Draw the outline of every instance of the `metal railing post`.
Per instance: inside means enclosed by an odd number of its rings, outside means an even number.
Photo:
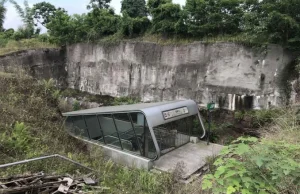
[[[83,114],[82,117],[84,121],[86,128],[86,129],[89,139],[91,139],[90,134],[88,128],[87,123]]]
[[[136,133],[132,118],[130,114],[131,113],[127,113],[131,123],[133,131],[134,131],[134,133],[136,140],[137,141],[141,156],[143,156],[143,154],[141,146],[137,136]]]
[[[113,114],[111,114],[113,121],[114,124],[116,129],[117,134],[120,144],[122,150],[123,150],[123,146],[122,143],[118,129],[116,124],[115,119]]]
[[[104,135],[103,129],[102,129],[98,115],[95,115],[97,119],[101,133],[103,138],[104,144],[106,144],[106,141]]]

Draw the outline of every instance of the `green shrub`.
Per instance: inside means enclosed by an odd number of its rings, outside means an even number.
[[[214,163],[216,171],[210,174],[205,175],[202,186],[203,190],[210,190],[214,193],[240,193],[244,194],[257,193],[297,193],[300,188],[300,159],[299,154],[294,153],[300,153],[300,145],[295,145],[284,142],[275,142],[264,140],[258,143],[258,139],[251,137],[253,138],[240,138],[232,145],[228,146],[223,149],[219,158]]]
[[[262,109],[264,110],[259,110],[241,111],[237,111],[234,113],[234,117],[236,120],[236,121],[240,122],[245,119],[248,118],[251,123],[250,124],[251,126],[256,128],[265,126],[265,125],[273,123],[274,119],[276,119],[279,115],[283,113],[283,110],[279,109]]]
[[[113,105],[116,105],[114,106],[119,105],[134,104],[141,102],[139,101],[141,100],[137,98],[127,97],[121,97],[119,98],[115,98],[113,102]]]
[[[73,103],[72,108],[73,106],[73,111],[75,111],[80,110],[81,106],[80,108],[80,104],[76,99]]]
[[[6,148],[8,152],[12,152],[16,154],[21,153],[27,153],[29,152],[32,145],[33,139],[29,132],[29,127],[27,126],[22,122],[16,122],[13,127],[11,131],[7,130],[6,131],[6,132],[1,134],[0,138],[0,142],[2,146]]]

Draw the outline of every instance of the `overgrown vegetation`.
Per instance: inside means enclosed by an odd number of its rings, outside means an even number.
[[[91,94],[87,92],[83,92],[75,89],[68,88],[61,91],[60,96],[63,98],[73,98],[74,100],[72,103],[73,110],[77,110],[85,108],[88,108],[83,104],[88,103],[97,103],[99,107],[100,106],[109,106],[124,105],[140,103],[140,99],[136,97],[129,97],[131,96],[123,97],[113,97],[106,95],[99,95]],[[67,102],[63,99],[59,101],[62,106],[67,106],[66,104]],[[64,108],[63,107],[64,111],[68,111],[68,108]]]
[[[299,50],[300,33],[300,22],[297,10],[300,10],[300,3],[296,0],[264,0],[260,1],[256,0],[252,1],[246,0],[219,0],[215,1],[211,0],[187,0],[185,6],[182,7],[178,4],[173,3],[172,0],[122,0],[121,16],[116,14],[110,4],[111,0],[91,0],[87,7],[89,11],[85,14],[80,14],[69,15],[65,9],[53,5],[47,2],[41,2],[30,6],[27,0],[24,1],[24,6],[20,5],[13,0],[2,0],[0,3],[0,25],[3,26],[7,3],[12,3],[23,21],[24,25],[17,30],[11,29],[3,29],[0,33],[0,47],[10,47],[6,44],[11,40],[17,41],[34,38],[42,42],[61,45],[83,42],[114,41],[128,39],[152,41],[163,43],[185,43],[200,40],[211,42],[220,41],[246,43],[252,45],[261,45],[267,43],[275,43],[291,49]],[[48,30],[47,34],[40,34],[41,29],[37,26],[44,26]]]
[[[20,41],[5,39],[1,39],[1,34],[0,36],[0,55],[2,55],[14,52],[21,50],[33,49],[46,48],[54,48],[58,47],[54,44],[47,42],[49,41],[44,41],[38,38],[28,39],[18,40]]]
[[[255,118],[264,122],[272,120],[272,125],[268,125],[268,127],[265,131],[264,137],[260,140],[254,137],[246,138],[242,137],[237,140],[233,141],[231,145],[224,148],[220,156],[214,163],[216,170],[205,176],[202,186],[203,190],[209,190],[214,193],[241,193],[245,194],[250,193],[299,193],[300,189],[300,155],[299,136],[300,130],[299,109],[294,107],[283,111],[267,113],[267,110]]]
[[[146,171],[118,166],[110,161],[105,160],[99,148],[87,145],[79,140],[71,138],[65,131],[63,125],[64,121],[58,108],[59,101],[61,94],[54,86],[53,80],[43,81],[37,81],[21,72],[17,74],[0,73],[0,88],[3,92],[0,98],[0,141],[0,163],[4,163],[56,153],[66,156],[96,170],[99,177],[101,186],[110,188],[109,193],[184,193],[188,192],[203,193],[199,182],[186,185],[179,184],[172,175],[163,173],[150,173]],[[215,193],[295,193],[299,192],[300,152],[299,142],[300,130],[300,112],[298,106],[294,108],[244,112],[238,112],[234,115],[236,120],[246,120],[252,118],[256,126],[261,128],[263,138],[260,140],[256,138],[240,138],[225,148],[221,155],[210,169],[210,174],[206,175],[202,184],[202,189]],[[42,171],[52,173],[73,173],[78,172],[78,167],[55,159],[31,163],[27,165],[19,165],[0,172],[0,176]],[[116,104],[120,104],[134,102],[131,98],[117,99]],[[79,173],[87,173],[85,169],[79,169]],[[195,126],[200,124],[195,122]]]
[[[12,74],[0,73],[0,89],[2,93],[0,97],[0,164],[47,155],[56,154],[60,154],[68,157],[96,170],[96,173],[100,179],[100,186],[111,188],[105,193],[164,193],[172,190],[174,180],[171,175],[162,173],[154,174],[147,171],[122,167],[104,159],[101,152],[97,146],[88,146],[83,142],[69,136],[64,129],[64,120],[60,114],[58,107],[59,94],[57,90],[54,86],[52,80],[38,82],[34,79],[19,72],[18,74]],[[60,161],[57,159],[50,159],[48,160],[33,162],[4,169],[0,169],[0,176],[10,176],[24,173],[44,171],[46,173],[89,173],[87,170],[79,168],[67,162]]]

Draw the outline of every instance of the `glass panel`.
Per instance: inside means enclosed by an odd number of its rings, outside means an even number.
[[[157,141],[161,151],[161,154],[164,154],[176,148],[186,144],[186,143],[190,142],[190,135],[195,134],[195,136],[199,136],[201,133],[201,128],[199,122],[198,115],[194,115],[189,117],[170,122],[170,123],[165,124],[155,127],[154,128],[154,132],[157,139]]]
[[[187,119],[187,124],[189,129],[191,129],[190,131],[190,135],[193,136],[197,136],[197,137],[201,135],[202,135],[203,131],[198,115],[195,115],[191,116],[185,119]]]
[[[90,115],[88,116],[84,116],[87,126],[89,133],[91,139],[105,143],[104,142],[103,135],[96,115]]]
[[[70,116],[66,118],[65,123],[65,124],[67,131],[73,134],[74,134],[73,121],[72,116],[71,118]]]
[[[113,119],[111,115],[106,114],[104,115],[98,115],[99,120],[101,125],[101,129],[103,130],[104,137],[106,144],[114,146],[121,148],[121,146],[117,131],[115,126],[114,123]],[[103,141],[104,140],[100,138],[99,141]]]
[[[137,136],[135,135],[135,131],[132,126],[132,124],[129,117],[127,113],[117,113],[119,114],[114,114],[114,116],[116,124],[120,137],[122,143],[123,149],[133,152],[140,155],[141,154]]]
[[[68,117],[68,120],[69,118],[71,123],[73,120],[73,129],[71,131],[74,135],[81,136],[88,138],[89,138],[89,135],[87,130],[86,127],[84,120],[82,116],[71,116],[73,117]]]
[[[153,140],[151,135],[149,129],[147,122],[143,114],[141,113],[130,113],[131,117],[133,118],[133,122],[136,134],[138,138],[138,142],[141,148],[142,155],[145,157],[152,159],[154,159],[157,155]]]

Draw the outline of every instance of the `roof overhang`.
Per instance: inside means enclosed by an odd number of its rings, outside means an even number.
[[[182,100],[178,101],[170,101],[154,103],[147,103],[127,105],[115,106],[100,107],[96,108],[77,111],[63,113],[63,116],[79,116],[92,115],[111,114],[122,113],[141,112],[144,114],[147,120],[149,127],[153,127],[171,122],[177,120],[188,117],[192,115],[198,114],[198,107],[196,103],[192,100]],[[166,116],[167,113],[170,116]]]

